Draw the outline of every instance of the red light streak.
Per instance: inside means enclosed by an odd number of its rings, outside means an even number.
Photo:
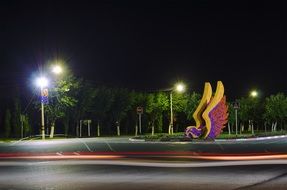
[[[149,158],[171,158],[175,159],[179,158],[184,159],[189,159],[212,160],[233,161],[240,160],[238,161],[249,160],[258,160],[281,159],[287,159],[287,154],[277,153],[260,153],[226,154],[203,153],[189,152],[65,152],[60,154],[52,152],[54,153],[0,153],[0,159],[45,159],[49,160],[49,159],[53,160],[66,159],[87,159],[94,160],[115,159],[119,159],[135,157],[140,158],[140,157]]]

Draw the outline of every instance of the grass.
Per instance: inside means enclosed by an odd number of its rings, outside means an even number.
[[[136,139],[139,139],[149,141],[191,141],[193,140],[185,137],[183,132],[178,132],[171,135],[167,133],[156,133],[156,134],[152,136],[151,133],[135,137],[132,138]],[[270,136],[283,135],[287,134],[287,131],[280,131],[270,132],[260,131],[256,131],[254,136],[250,132],[246,133],[239,134],[236,136],[233,132],[230,136],[229,134],[225,132],[221,134],[216,138],[219,139],[241,139],[248,138],[261,137]],[[65,139],[72,138],[76,138],[73,136],[55,135],[53,139],[51,139],[47,136],[46,135],[46,140]],[[0,138],[0,142],[10,142],[19,140],[21,139],[15,138]],[[40,140],[42,136],[33,136],[24,140],[31,140],[31,138],[35,140]],[[117,138],[126,137],[132,137],[129,135],[124,135],[120,136],[100,136],[103,137],[112,137]],[[92,138],[95,136],[91,137]]]
[[[173,135],[170,135],[166,133],[157,133],[153,135],[149,134],[141,136],[135,137],[133,138],[136,139],[143,139],[147,141],[190,141],[190,139],[184,138],[184,133],[182,132],[178,133],[174,133]]]
[[[143,139],[147,141],[191,141],[193,140],[185,137],[184,138],[184,133],[182,132],[178,133],[174,133],[173,135],[170,135],[166,133],[157,133],[154,135],[153,136],[150,134],[145,135],[136,137],[133,139]],[[266,132],[263,131],[257,131],[254,135],[250,133],[246,133],[238,134],[237,136],[234,134],[223,133],[218,136],[217,139],[238,139],[252,138],[259,137],[272,136],[283,135],[287,134],[287,131]]]
[[[10,142],[15,141],[20,139],[12,138],[0,138],[0,142]]]

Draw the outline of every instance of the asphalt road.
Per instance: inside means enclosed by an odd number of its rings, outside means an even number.
[[[35,152],[38,153],[53,152],[57,153],[66,152],[169,152],[176,151],[183,152],[210,153],[226,153],[230,154],[251,153],[287,153],[287,136],[267,139],[240,141],[233,141],[235,140],[227,141],[203,142],[156,142],[158,143],[150,142],[139,142],[129,141],[129,137],[115,138],[79,138],[69,139],[47,140],[43,141],[39,140],[35,141],[36,140],[17,141],[10,143],[0,143],[0,153],[27,152],[31,153]]]
[[[125,165],[112,161],[115,163],[109,163],[93,161],[82,161],[78,164],[77,161],[50,161],[40,162],[17,162],[16,163],[2,162],[0,169],[0,189],[19,190],[25,189],[62,190],[74,190],[83,189],[87,190],[96,189],[115,189],[119,190],[136,189],[140,190],[161,189],[165,190],[174,189],[192,189],[213,190],[222,189],[226,190],[255,189],[261,190],[274,188],[278,189],[286,189],[287,175],[287,165],[262,165],[211,167],[168,167],[134,166]]]
[[[43,189],[47,190],[62,189],[167,189],[239,189],[286,189],[287,175],[287,137],[238,141],[194,142],[172,142],[164,143],[142,142],[132,142],[125,138],[100,138],[64,139],[40,141],[29,140],[25,141],[17,141],[9,143],[0,143],[0,189]],[[201,159],[182,159],[182,155],[193,153],[192,155],[230,155],[226,158],[231,159],[235,155],[236,160],[231,161],[213,161]],[[252,155],[263,154],[284,154],[286,159],[273,159],[263,157],[259,160],[253,159]],[[239,155],[247,155],[247,159],[239,161]],[[174,159],[167,159],[170,155]]]

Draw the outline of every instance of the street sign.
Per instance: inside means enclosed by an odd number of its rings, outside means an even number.
[[[136,110],[137,112],[137,114],[143,114],[143,107],[138,106]]]
[[[240,107],[240,103],[238,102],[233,102],[233,108],[235,109],[239,109]]]

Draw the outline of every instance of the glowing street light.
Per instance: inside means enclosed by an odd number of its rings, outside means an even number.
[[[183,92],[185,89],[185,85],[181,83],[178,83],[178,85],[177,83],[175,88],[177,92]]]
[[[63,68],[59,65],[53,65],[52,70],[53,73],[57,75],[61,74],[63,72]]]
[[[178,83],[174,86],[175,87],[171,89],[170,94],[170,121],[169,130],[169,134],[173,134],[173,93],[172,95],[173,91],[175,91],[181,93],[185,91],[185,85],[182,83]]]
[[[45,137],[45,130],[44,115],[44,102],[43,98],[44,94],[45,94],[43,89],[48,86],[48,80],[46,78],[42,76],[42,77],[37,78],[36,80],[36,84],[39,88],[40,86],[41,94],[41,130],[42,138],[44,141]]]
[[[254,90],[250,92],[250,96],[254,98],[256,98],[258,96],[258,92],[255,90]]]
[[[36,85],[39,87],[43,88],[48,86],[48,82],[47,78],[46,78],[42,76],[42,77],[37,78],[36,81]]]

